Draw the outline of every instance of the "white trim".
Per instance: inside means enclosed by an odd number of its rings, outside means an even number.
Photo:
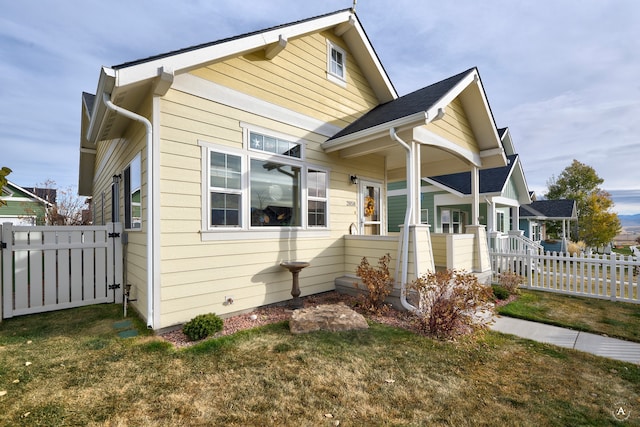
[[[161,324],[161,294],[162,290],[161,271],[161,240],[160,213],[161,209],[160,194],[160,159],[161,155],[160,148],[160,130],[161,100],[159,96],[153,96],[152,101],[152,136],[153,138],[151,150],[147,151],[152,153],[153,158],[151,163],[152,169],[151,173],[147,172],[147,176],[152,178],[152,195],[147,195],[147,208],[149,208],[149,197],[152,197],[152,210],[151,215],[146,215],[146,218],[151,219],[152,223],[147,228],[147,233],[152,233],[152,272],[151,276],[153,281],[153,308],[152,312],[153,318],[153,325],[157,327]]]
[[[347,84],[346,78],[347,70],[347,55],[344,49],[341,48],[328,39],[326,40],[327,46],[327,55],[326,72],[328,80],[341,86],[341,87],[346,88]],[[340,65],[342,66],[342,76],[337,74],[332,71],[332,66],[333,62],[332,53],[334,50],[342,56],[342,61]]]
[[[331,137],[341,130],[341,128],[322,121],[254,97],[190,74],[184,74],[175,77],[172,88],[179,91],[211,101],[215,102],[253,114],[272,119],[281,123],[292,126],[327,137]]]
[[[465,148],[422,127],[414,128],[413,139],[422,144],[439,147],[452,153],[456,154],[475,166],[481,167],[482,165],[480,154]]]
[[[266,128],[244,122],[240,122],[240,126],[243,130],[243,145],[245,149],[251,152],[275,157],[289,160],[291,159],[300,161],[304,161],[306,153],[307,140],[292,137],[291,135],[279,132]],[[301,150],[300,157],[294,157],[262,150],[255,149],[250,146],[249,136],[249,132],[253,132],[265,136],[275,137],[284,141],[299,145]]]
[[[215,240],[243,240],[271,238],[276,235],[281,236],[288,233],[301,237],[309,233],[308,236],[317,237],[329,232],[330,216],[330,168],[306,162],[302,159],[274,154],[250,149],[248,142],[249,130],[264,132],[268,135],[279,136],[288,141],[299,141],[304,150],[304,141],[298,140],[290,135],[279,133],[243,122],[243,148],[235,148],[201,140],[197,142],[201,149],[201,231],[202,241]],[[301,173],[300,186],[301,205],[300,214],[300,226],[275,226],[266,228],[251,226],[250,193],[250,161],[253,159],[264,161],[276,161],[280,163],[300,168]],[[241,183],[241,205],[240,209],[241,225],[236,227],[211,227],[210,222],[209,154],[210,150],[240,157],[242,174]],[[307,177],[309,170],[317,171],[326,173],[326,199],[325,226],[309,226],[307,217],[309,196],[308,195]],[[320,200],[318,197],[311,200]]]
[[[207,63],[233,56],[237,56],[260,49],[267,49],[271,44],[279,42],[281,37],[290,40],[312,32],[319,32],[323,30],[348,21],[351,14],[350,10],[341,13],[333,14],[308,21],[277,28],[267,31],[262,31],[254,34],[233,39],[222,43],[218,43],[166,56],[153,60],[146,61],[138,64],[116,69],[117,86],[123,86],[154,78],[158,75],[158,69],[163,66],[167,69],[175,70],[175,74],[180,74]]]

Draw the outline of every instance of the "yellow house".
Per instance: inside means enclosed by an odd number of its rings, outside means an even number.
[[[79,185],[80,194],[93,197],[94,223],[121,221],[126,231],[125,274],[133,305],[153,329],[160,329],[183,323],[201,313],[214,312],[222,316],[291,298],[292,274],[279,264],[288,259],[310,263],[299,275],[302,296],[332,290],[352,277],[361,258],[391,253],[399,290],[417,274],[433,269],[433,254],[428,227],[420,225],[420,176],[471,170],[475,177],[476,211],[478,169],[505,165],[505,157],[477,70],[472,69],[408,95],[399,97],[355,14],[350,9],[101,69],[95,95],[83,93]],[[407,180],[410,194],[404,228],[399,234],[386,232],[385,188],[392,180]],[[467,263],[477,274],[486,274],[489,267],[485,229],[474,221],[470,241],[455,250],[466,253]]]

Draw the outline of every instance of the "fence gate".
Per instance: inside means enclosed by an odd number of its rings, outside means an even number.
[[[0,239],[2,247],[0,263],[1,271],[1,290],[0,319],[23,315],[102,303],[122,302],[122,279],[123,275],[121,235],[122,231],[122,223],[110,223],[104,226],[16,226],[10,223],[5,223],[0,226]]]

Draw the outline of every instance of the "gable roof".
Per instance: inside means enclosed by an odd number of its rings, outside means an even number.
[[[22,187],[12,182],[7,180],[7,185],[1,190],[7,189],[9,193],[11,193],[10,197],[16,197],[15,193],[19,193],[19,197],[25,197],[31,199],[35,202],[40,203],[46,206],[51,206],[54,204],[48,201],[31,191],[29,191],[34,189],[30,188]],[[55,192],[54,194],[54,198],[53,202],[55,202]],[[57,190],[50,190],[54,192]],[[6,198],[5,195],[1,197]],[[9,190],[13,188],[13,191]],[[41,189],[35,189],[38,190],[43,190]]]
[[[330,141],[370,128],[386,123],[389,123],[402,118],[429,111],[435,104],[458,85],[462,80],[476,69],[472,68],[461,73],[408,94],[400,97],[392,101],[377,106],[342,130],[327,140]]]
[[[174,77],[215,62],[257,51],[264,50],[267,58],[270,52],[277,52],[286,47],[287,41],[322,31],[332,31],[343,40],[348,47],[352,57],[359,65],[379,102],[387,102],[398,97],[397,93],[357,16],[350,8],[261,30],[223,39],[124,63],[111,67],[102,67],[95,95],[84,93],[82,97],[82,114],[80,142],[80,168],[78,188],[80,194],[90,195],[93,179],[93,162],[95,158],[95,145],[98,141],[119,138],[130,120],[106,108],[105,97],[122,108],[133,111],[139,106],[139,101],[150,93],[159,96],[165,95],[173,83]]]
[[[356,15],[349,8],[323,15],[244,34],[128,62],[111,67],[103,67],[101,71],[89,125],[83,132],[88,140],[93,142],[114,137],[107,131],[113,128],[104,124],[104,116],[108,115],[103,102],[103,94],[107,94],[112,100],[120,97],[117,104],[127,108],[127,96],[135,98],[138,94],[131,90],[142,85],[148,86],[146,90],[153,90],[160,95],[164,95],[171,85],[175,75],[187,73],[192,70],[214,62],[260,50],[267,50],[278,45],[286,45],[288,40],[331,29],[344,40],[364,73],[379,101],[384,102],[397,98],[397,93],[391,82]]]
[[[391,169],[396,169],[404,165],[404,152],[392,154],[399,144],[389,135],[392,130],[396,133],[412,132],[406,136],[419,144],[422,153],[423,165],[442,173],[469,170],[469,163],[481,168],[497,167],[506,165],[505,153],[496,129],[495,123],[478,70],[474,67],[426,87],[376,107],[323,143],[322,147],[325,152],[341,151],[343,156],[354,157],[358,155],[377,153],[386,155]],[[448,109],[456,100],[460,101],[477,146],[471,149],[435,134],[427,126],[431,123],[445,118]]]
[[[507,156],[508,162],[507,166],[487,169],[483,169],[479,170],[479,190],[480,194],[500,194],[504,189],[507,182],[518,162],[518,155]],[[462,172],[425,178],[425,181],[454,191],[462,195],[471,195],[471,172]]]
[[[559,200],[545,200],[535,201],[527,205],[521,205],[519,211],[520,218],[530,218],[552,220],[568,219],[577,221],[576,204],[574,200],[566,199],[561,199]]]

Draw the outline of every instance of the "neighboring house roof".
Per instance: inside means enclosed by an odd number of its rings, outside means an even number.
[[[52,204],[56,204],[57,194],[57,189],[45,188],[27,187],[23,187],[24,189],[42,199]]]
[[[525,218],[549,220],[560,220],[562,219],[577,220],[576,204],[574,200],[566,199],[562,199],[558,200],[545,200],[535,201],[527,205],[520,205],[519,214],[521,218]]]
[[[399,119],[428,111],[467,76],[474,71],[477,71],[474,67],[461,73],[398,98],[392,101],[383,104],[376,107],[332,137],[327,141],[331,141],[370,128]]]
[[[39,196],[36,192],[30,191],[34,188],[22,187],[10,181],[7,181],[7,186],[2,190],[7,190],[9,197],[17,196],[18,197],[25,197],[39,203],[41,203],[47,206],[52,206],[55,201],[55,196],[53,197],[54,201],[50,202],[44,198]],[[36,190],[42,190],[41,188]],[[55,192],[57,190],[51,190]],[[2,199],[5,199],[4,195]]]
[[[507,156],[509,165],[502,167],[480,170],[479,173],[479,190],[480,194],[492,194],[501,193],[518,160],[518,155]],[[471,184],[471,172],[456,173],[431,177],[425,179],[429,182],[438,184],[463,195],[469,195],[472,193]]]
[[[500,196],[506,190],[509,179],[515,178],[514,184],[519,191],[519,203],[530,203],[529,195],[520,160],[517,154],[507,156],[508,162],[507,166],[487,169],[483,169],[479,170],[479,194],[487,196]],[[471,172],[457,173],[424,178],[424,181],[460,196],[468,196],[472,194],[471,183]]]

